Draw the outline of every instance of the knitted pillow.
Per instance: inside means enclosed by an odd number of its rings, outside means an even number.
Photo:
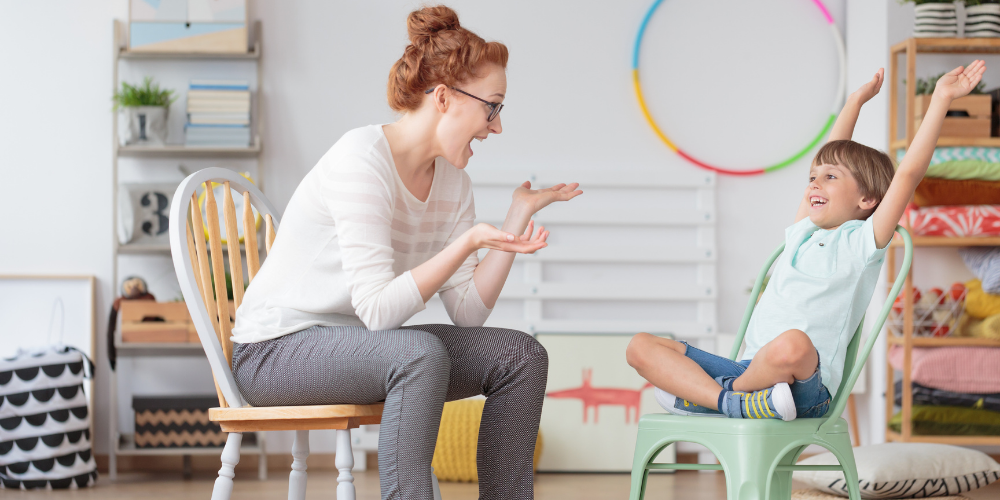
[[[985,486],[1000,479],[1000,465],[983,452],[949,445],[925,443],[886,443],[855,448],[854,452],[858,471],[861,496],[866,499],[935,497],[955,495]],[[794,478],[822,491],[848,497],[847,487],[842,473],[831,471],[795,471]],[[825,453],[800,461],[798,465],[837,465],[838,461],[832,453]]]

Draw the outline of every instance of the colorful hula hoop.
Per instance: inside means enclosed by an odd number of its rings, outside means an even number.
[[[794,163],[815,147],[827,133],[832,126],[842,105],[846,82],[845,72],[846,62],[844,43],[832,17],[821,0],[812,0],[824,17],[832,31],[839,57],[840,75],[838,81],[838,88],[831,113],[822,129],[808,145],[790,157],[778,163],[760,169],[744,170],[734,170],[710,165],[693,157],[676,146],[659,128],[645,104],[639,78],[639,55],[641,44],[648,22],[663,0],[656,0],[647,12],[640,26],[634,48],[632,64],[632,69],[635,92],[641,109],[647,121],[659,138],[673,151],[688,161],[700,167],[723,174],[736,175],[755,175],[774,171]]]

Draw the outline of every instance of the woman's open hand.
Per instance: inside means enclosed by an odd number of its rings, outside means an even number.
[[[549,234],[543,227],[539,227],[537,232],[534,231],[534,221],[530,221],[524,234],[519,237],[496,228],[490,224],[480,223],[471,228],[468,233],[472,244],[476,249],[484,248],[517,253],[531,254],[538,250],[547,246],[546,240]]]
[[[515,205],[519,205],[527,209],[532,214],[536,213],[543,208],[556,201],[567,201],[583,193],[578,189],[579,183],[566,184],[562,183],[546,189],[531,189],[531,185],[530,181],[526,181],[514,191],[512,198]]]

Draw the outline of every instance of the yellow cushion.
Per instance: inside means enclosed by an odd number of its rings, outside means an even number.
[[[445,403],[435,450],[432,462],[435,474],[440,481],[465,482],[478,482],[476,458],[479,429],[485,402],[481,399],[469,399]],[[536,471],[542,448],[542,439],[539,432],[534,452],[533,467]]]
[[[982,285],[980,280],[976,279],[966,283],[967,293],[965,308],[966,313],[976,318],[983,319],[1000,314],[1000,295],[990,294],[982,290]]]

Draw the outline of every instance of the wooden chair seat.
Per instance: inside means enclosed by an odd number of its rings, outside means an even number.
[[[330,405],[296,406],[221,408],[210,408],[208,417],[212,421],[219,422],[224,432],[242,432],[288,430],[350,429],[365,425],[372,425],[381,423],[384,402],[370,405]]]

